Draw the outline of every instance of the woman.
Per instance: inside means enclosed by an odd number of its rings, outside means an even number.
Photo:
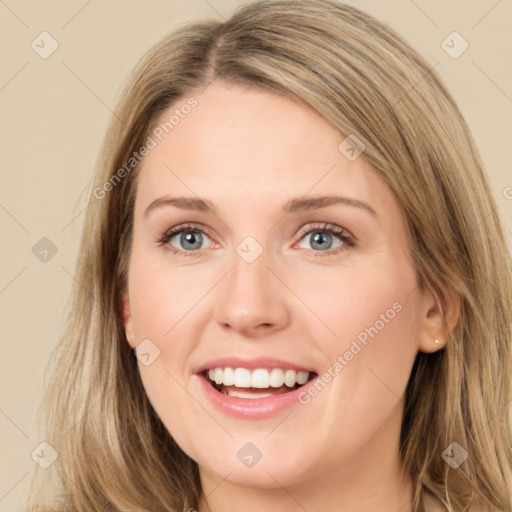
[[[244,6],[229,21],[196,23],[169,35],[145,56],[126,87],[106,137],[85,222],[70,321],[57,352],[54,379],[47,398],[48,441],[58,454],[57,462],[37,476],[50,498],[35,497],[32,510],[128,511],[331,510],[370,511],[511,510],[512,466],[510,422],[511,317],[512,277],[503,231],[472,136],[453,100],[427,63],[388,27],[353,7],[329,1],[273,1]]]

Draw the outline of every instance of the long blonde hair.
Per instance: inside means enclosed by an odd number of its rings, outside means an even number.
[[[264,89],[307,103],[343,134],[355,134],[366,146],[363,156],[394,193],[402,211],[421,286],[428,286],[442,300],[447,288],[460,297],[460,318],[443,349],[433,354],[418,353],[407,387],[400,448],[404,466],[414,480],[414,511],[419,509],[422,490],[427,489],[457,512],[477,505],[510,512],[512,481],[512,438],[509,418],[512,368],[512,271],[504,234],[473,138],[455,103],[434,70],[392,29],[356,8],[328,0],[273,0],[256,2],[241,8],[226,22],[202,21],[181,28],[153,47],[138,64],[121,97],[104,140],[84,224],[68,325],[54,353],[55,364],[44,404],[46,439],[60,455],[56,462],[46,471],[35,467],[33,501],[29,510],[175,512],[196,508],[201,492],[197,464],[181,451],[152,409],[139,376],[136,361],[125,339],[120,301],[125,288],[131,240],[138,163],[129,160],[145,143],[160,113],[216,80]],[[442,459],[442,452],[455,441],[470,454],[464,463],[454,470]]]

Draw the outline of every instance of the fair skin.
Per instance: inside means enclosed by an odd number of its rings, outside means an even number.
[[[123,300],[126,337],[132,349],[148,337],[161,353],[148,367],[138,362],[146,393],[169,432],[185,452],[198,463],[205,496],[198,511],[292,511],[411,512],[412,484],[408,475],[403,475],[398,450],[404,392],[417,351],[432,352],[443,347],[448,332],[434,295],[419,288],[399,207],[391,192],[362,157],[350,162],[337,148],[345,137],[307,106],[264,91],[217,83],[193,95],[199,103],[144,159],[138,179],[127,295]],[[397,303],[402,308],[307,405],[299,403],[269,417],[253,419],[234,417],[215,407],[205,394],[196,370],[208,360],[228,356],[244,358],[270,357],[292,362],[322,374],[350,347],[353,340]],[[339,203],[308,211],[293,211],[283,216],[282,209],[288,200],[337,195],[363,202],[374,210]],[[217,213],[180,209],[167,204],[144,212],[154,199],[184,196],[211,202]],[[159,235],[182,223],[193,224],[198,248],[178,234],[159,246]],[[264,252],[250,264],[235,251],[248,235],[255,239]],[[249,441],[263,454],[253,467],[245,467],[236,454]],[[322,229],[324,223],[336,226],[357,239],[354,246]],[[449,329],[457,320],[450,301],[442,305]],[[314,234],[320,232],[331,245],[327,251],[315,244]],[[163,114],[161,120],[168,120],[176,105]]]

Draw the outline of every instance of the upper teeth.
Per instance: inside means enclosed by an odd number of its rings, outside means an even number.
[[[293,387],[296,383],[300,385],[305,384],[308,380],[309,376],[309,372],[304,371],[286,370],[276,368],[269,370],[263,368],[251,370],[244,368],[215,368],[208,371],[209,379],[220,385],[240,387],[267,388],[269,387],[278,388],[284,384],[289,387]]]

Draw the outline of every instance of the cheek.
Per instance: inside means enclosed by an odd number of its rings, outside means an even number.
[[[298,297],[303,297],[310,310],[316,314],[318,330],[327,351],[334,357],[340,350],[347,349],[353,339],[358,339],[362,345],[372,339],[394,339],[394,347],[412,342],[417,313],[414,307],[417,296],[414,292],[416,285],[416,275],[413,267],[404,260],[384,256],[380,258],[375,258],[366,265],[364,261],[356,265],[320,273],[304,278],[305,273],[298,274],[291,283]]]
[[[326,385],[311,395],[302,397],[301,421],[305,432],[315,432],[315,439],[311,439],[312,451],[322,451],[326,439],[332,451],[332,463],[335,464],[339,454],[354,456],[381,430],[393,435],[385,425],[392,421],[398,422],[395,412],[405,391],[417,350],[415,339],[418,323],[417,294],[411,292],[414,288],[414,273],[405,267],[399,272],[393,271],[393,267],[386,267],[386,272],[380,272],[376,269],[363,272],[349,272],[345,276],[330,280],[331,293],[326,301],[326,295],[319,292],[309,293],[308,304],[334,332],[325,334],[317,339],[323,352],[328,358],[320,378]]]
[[[405,389],[417,351],[416,337],[419,324],[418,295],[415,290],[416,275],[413,267],[402,260],[383,260],[375,260],[371,266],[347,269],[330,275],[324,286],[309,287],[307,294],[308,305],[317,315],[322,322],[316,321],[318,331],[323,333],[317,340],[328,360],[325,368],[328,392],[321,395],[325,398],[329,394],[336,394],[335,403],[339,404],[339,408],[326,408],[326,416],[332,418],[337,415],[354,418],[372,417],[379,422],[393,408]],[[307,289],[303,288],[299,293],[305,294]],[[315,284],[322,284],[321,278]]]
[[[208,290],[204,280],[197,279],[197,275],[192,266],[183,269],[173,268],[167,268],[160,264],[154,264],[150,261],[133,258],[130,270],[129,280],[131,312],[135,331],[139,338],[149,338],[157,340],[172,337],[173,332],[182,321],[189,322],[194,316],[194,307]]]
[[[144,388],[149,400],[171,435],[189,448],[191,456],[196,456],[190,439],[203,430],[211,426],[185,390],[189,357],[194,348],[195,337],[192,330],[198,329],[194,317],[199,309],[193,307],[206,292],[205,285],[202,280],[194,281],[192,272],[175,269],[166,269],[159,265],[153,265],[149,260],[139,260],[133,257],[129,277],[130,302],[133,325],[137,344],[149,338],[158,349],[159,355],[149,366],[139,363],[139,371]]]

